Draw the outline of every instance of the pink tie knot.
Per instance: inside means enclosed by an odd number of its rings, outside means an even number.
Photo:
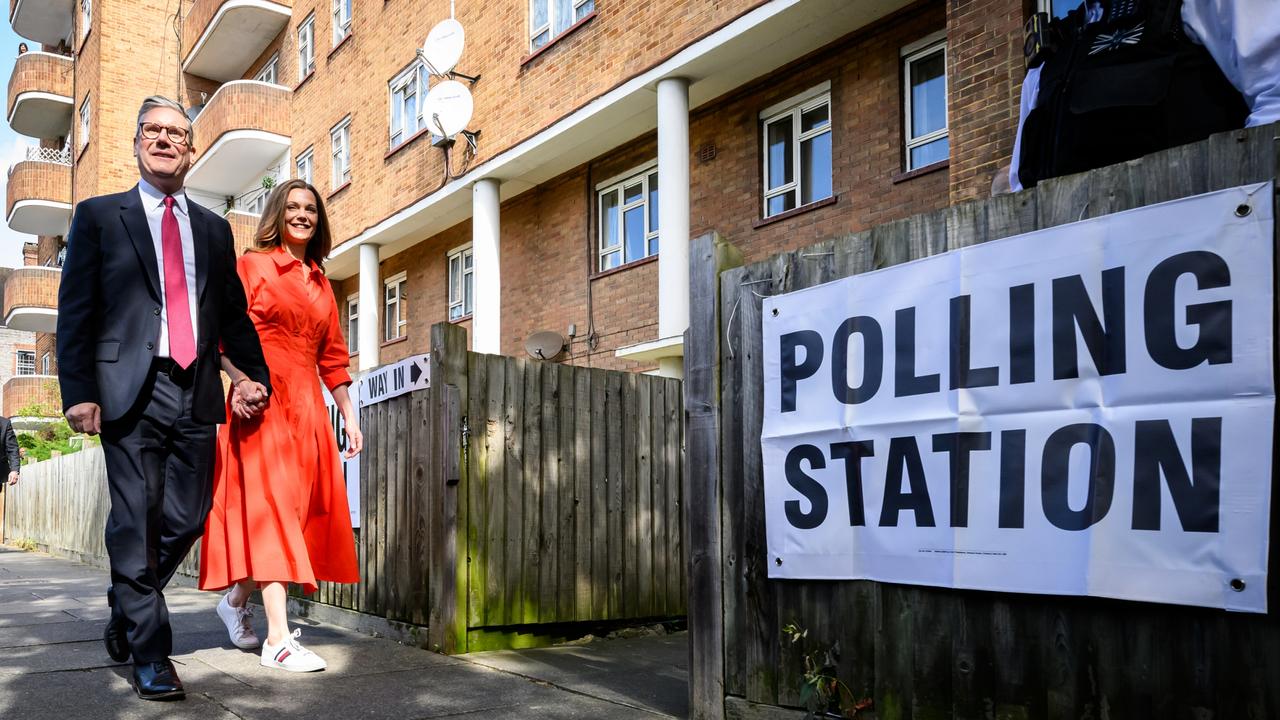
[[[174,197],[170,195],[166,195],[163,201],[166,209],[172,209],[176,201]]]

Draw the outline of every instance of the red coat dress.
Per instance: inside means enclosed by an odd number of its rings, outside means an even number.
[[[347,370],[349,354],[341,332],[336,301],[326,276],[317,268],[303,264],[281,248],[268,252],[248,252],[239,259],[237,266],[269,369],[272,391],[267,408],[258,416],[245,422],[228,412],[229,422],[219,430],[215,469],[214,496],[201,547],[199,587],[208,590],[220,590],[248,577],[260,582],[278,581],[300,583],[306,592],[315,592],[318,580],[352,583],[359,579],[343,473],[333,432],[319,387],[322,380],[329,389],[352,382]]]

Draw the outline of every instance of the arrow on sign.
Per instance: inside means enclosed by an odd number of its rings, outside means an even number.
[[[421,367],[415,362],[410,367],[410,384],[416,384],[423,372]]]

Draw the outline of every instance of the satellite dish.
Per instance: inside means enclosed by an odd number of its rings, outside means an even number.
[[[542,360],[552,360],[563,351],[565,342],[561,335],[553,331],[538,331],[527,337],[525,343],[525,350],[531,357]]]
[[[468,88],[460,82],[453,80],[444,80],[431,88],[423,102],[423,113],[430,129],[450,139],[465,128],[472,117],[474,108],[472,96]]]
[[[428,34],[420,55],[431,73],[438,75],[446,75],[456,66],[463,52],[465,37],[463,26],[455,19],[449,18],[435,25]]]

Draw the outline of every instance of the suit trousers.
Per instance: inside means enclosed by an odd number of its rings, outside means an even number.
[[[201,533],[212,502],[213,464],[216,445],[216,426],[191,420],[193,396],[189,373],[186,378],[166,372],[159,361],[155,362],[133,408],[119,419],[102,423],[102,438],[111,504],[105,535],[116,602],[114,612],[124,618],[135,663],[166,659],[172,652],[172,635],[163,590]]]

